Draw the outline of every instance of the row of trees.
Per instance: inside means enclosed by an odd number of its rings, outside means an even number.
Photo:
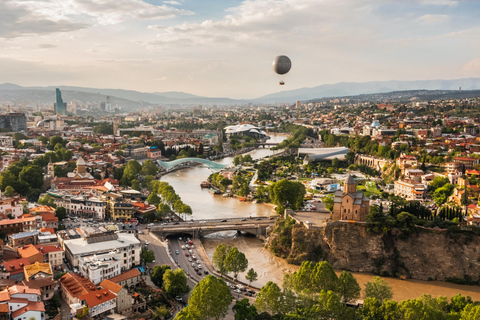
[[[213,265],[216,269],[222,276],[227,273],[232,272],[236,280],[239,272],[243,272],[247,269],[248,265],[248,261],[244,253],[240,252],[238,248],[229,246],[224,244],[219,244],[216,248],[213,255],[212,260]],[[257,280],[252,278],[249,281],[251,282]],[[252,276],[254,272],[252,268]]]
[[[20,161],[12,163],[7,169],[0,174],[0,190],[5,191],[8,186],[12,187],[15,191],[21,195],[27,196],[29,201],[36,201],[42,190],[44,185],[44,173],[42,167],[31,162],[26,158],[22,158]]]
[[[241,164],[248,163],[252,163],[253,161],[252,156],[248,154],[243,156],[241,154],[236,156],[233,159],[233,163],[236,167],[237,166]]]
[[[170,266],[166,265],[158,266],[154,266],[150,275],[152,282],[157,286],[161,288],[166,295],[170,298],[174,298],[178,296],[182,296],[190,292],[190,288],[187,283],[187,277],[183,269],[179,268],[171,270]]]
[[[171,185],[164,181],[152,180],[150,183],[149,188],[151,191],[147,199],[149,204],[157,206],[157,220],[159,220],[172,211],[172,207],[178,214],[190,215],[192,214],[192,210],[190,206],[184,203]],[[148,216],[145,218],[151,220],[152,217]]]

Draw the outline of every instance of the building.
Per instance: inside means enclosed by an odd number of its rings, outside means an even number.
[[[56,88],[56,103],[54,103],[54,112],[55,114],[59,114],[66,115],[67,104],[63,102],[62,95],[61,97],[61,92],[59,88]]]
[[[42,253],[32,244],[24,246],[18,248],[18,252],[19,256],[28,260],[30,264],[34,264],[36,262],[44,262],[44,258]]]
[[[115,249],[120,254],[121,270],[128,270],[135,266],[140,264],[140,260],[141,244],[134,234],[122,233],[106,233],[91,237],[72,239],[63,241],[65,248],[65,253],[66,257],[75,268],[79,265],[79,258],[82,256],[107,253]]]
[[[31,288],[27,286],[15,285],[14,286],[8,287],[4,290],[0,292],[0,305],[7,304],[10,315],[9,319],[14,320],[19,320],[32,319],[41,320],[45,319],[45,307],[41,299],[41,294],[40,290]]]
[[[103,280],[100,284],[101,287],[107,289],[116,294],[116,310],[115,308],[116,313],[121,314],[130,313],[132,310],[133,300],[132,296],[128,292],[128,291],[125,287],[113,282],[109,280]]]
[[[87,307],[90,318],[100,317],[100,315],[107,315],[113,313],[116,307],[116,294],[107,289],[101,289],[86,294],[79,297],[80,302],[76,304],[72,304],[71,307],[72,314],[76,314],[77,315],[82,312],[85,306]]]
[[[26,117],[24,113],[7,113],[5,114],[0,114],[0,129],[5,129],[9,131],[14,132],[26,131],[27,129],[27,124]]]
[[[64,251],[61,247],[52,245],[40,245],[42,244],[34,246],[43,254],[43,262],[48,263],[50,264],[52,269],[54,270],[58,270],[62,269],[63,265],[63,260],[65,257]]]
[[[53,279],[53,272],[51,267],[49,263],[43,263],[35,262],[35,263],[24,267],[24,270],[25,280],[29,281],[29,280],[41,278]]]
[[[370,199],[364,196],[363,191],[356,191],[356,182],[352,176],[348,175],[345,181],[343,191],[335,191],[333,214],[333,220],[342,220],[365,221],[366,216],[369,214],[370,208],[369,203]]]
[[[405,170],[412,167],[418,166],[418,162],[415,157],[416,156],[410,155],[401,155],[400,157],[396,159],[396,163],[397,165],[400,169],[403,175],[404,173],[405,175]]]
[[[462,169],[464,166],[465,168],[466,169],[473,169],[474,166],[479,164],[479,159],[475,158],[463,157],[457,157],[455,158],[454,159],[454,163],[457,164],[459,169]]]
[[[160,159],[162,156],[161,150],[157,147],[156,146],[154,147],[149,147],[147,150],[147,158],[150,159]]]
[[[266,139],[267,135],[265,131],[261,130],[261,128],[248,124],[243,124],[241,125],[236,125],[228,126],[224,128],[227,138],[230,138],[234,136],[248,136],[257,139]]]
[[[105,210],[106,217],[116,221],[120,221],[129,220],[134,217],[136,208],[132,204],[128,202],[123,202],[115,198],[111,197],[107,202]]]
[[[10,279],[14,279],[20,281],[24,280],[24,267],[30,265],[29,261],[28,260],[24,258],[14,260],[4,261],[3,266],[5,270],[5,272],[9,273],[9,277]]]
[[[401,179],[394,182],[394,194],[403,198],[408,201],[423,201],[425,196],[426,190],[425,185],[419,182],[409,179]]]
[[[19,247],[31,244],[37,244],[37,237],[38,231],[36,230],[32,230],[34,231],[20,232],[21,233],[10,234],[8,237],[8,244],[13,248]]]
[[[87,256],[83,256],[79,258],[79,270],[81,274],[89,279],[92,283],[96,284],[100,284],[103,280],[111,278],[120,274],[121,270],[120,254],[114,251],[107,252],[109,253],[96,254]]]
[[[2,213],[8,216],[9,215],[13,216],[13,218],[20,218],[21,215],[23,215],[23,207],[21,204],[14,200],[4,199],[6,200],[0,200],[0,213]]]
[[[69,272],[62,276],[59,280],[60,285],[61,295],[64,301],[69,305],[75,304],[80,302],[80,297],[96,290],[96,286],[87,278],[75,273]]]
[[[117,276],[109,279],[109,280],[122,286],[123,287],[129,287],[136,286],[141,280],[141,272],[136,268],[131,269],[131,270],[124,272]]]

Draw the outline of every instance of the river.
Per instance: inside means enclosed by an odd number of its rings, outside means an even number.
[[[165,181],[172,185],[183,201],[191,206],[194,219],[203,219],[227,217],[267,216],[272,214],[272,206],[264,204],[254,204],[250,202],[242,202],[234,198],[224,198],[220,195],[212,195],[205,189],[200,189],[200,182],[205,181],[212,171],[205,167],[196,166],[178,170],[162,177],[162,181]],[[234,232],[221,232],[205,236],[203,243],[207,254],[211,259],[215,248],[218,244],[223,243],[234,246],[244,253],[249,261],[249,268],[254,268],[258,274],[258,280],[251,284],[255,286],[260,287],[272,280],[281,286],[285,274],[296,271],[298,266],[288,264],[285,260],[276,257],[263,247],[263,242],[253,237],[239,236]],[[450,297],[459,293],[463,295],[469,295],[475,300],[480,300],[480,287],[476,286],[458,285],[437,281],[402,280],[394,278],[384,278],[392,287],[394,295],[393,299],[398,301],[418,297],[422,294],[429,294],[435,297],[440,295]],[[362,273],[353,273],[361,287],[363,295],[364,284],[373,279],[373,275]],[[273,154],[271,150],[261,148],[248,153],[256,160]],[[285,137],[280,135],[271,135],[270,142],[281,142]],[[215,161],[224,164],[231,164],[234,157],[228,157]],[[244,274],[239,274],[239,279],[244,279]]]

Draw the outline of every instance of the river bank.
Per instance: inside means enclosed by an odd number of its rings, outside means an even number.
[[[258,274],[258,280],[251,284],[257,287],[262,287],[270,280],[282,286],[284,275],[292,273],[298,270],[299,266],[289,264],[283,259],[274,256],[271,252],[264,248],[262,241],[254,237],[238,236],[236,232],[222,232],[206,236],[202,242],[207,256],[211,260],[215,249],[217,245],[222,243],[237,247],[240,251],[244,253],[249,261],[249,268],[254,268]],[[387,281],[392,288],[393,292],[393,300],[399,301],[409,299],[417,298],[424,294],[428,294],[434,297],[443,296],[449,298],[455,295],[459,294],[471,296],[473,300],[480,300],[480,286],[459,285],[451,283],[439,281],[403,280],[395,278],[381,277]],[[364,273],[352,272],[357,281],[362,289],[362,298],[363,296],[366,283],[373,280],[375,275],[368,273]],[[245,276],[246,272],[238,274],[238,279],[245,281]],[[336,270],[338,276],[342,270]]]

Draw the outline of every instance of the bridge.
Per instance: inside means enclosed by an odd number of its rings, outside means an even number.
[[[226,167],[227,165],[222,164],[205,159],[199,158],[183,158],[172,161],[166,162],[157,159],[157,163],[161,166],[168,170],[170,170],[176,167],[186,163],[192,163],[190,162],[200,163],[205,165],[211,169],[216,170],[220,170]]]
[[[274,147],[279,145],[279,143],[269,142],[258,142],[257,145],[258,147],[262,146],[263,148],[268,147]]]
[[[255,235],[260,238],[266,237],[268,227],[273,227],[276,217],[271,217],[253,217],[241,218],[219,219],[208,219],[186,222],[178,222],[161,225],[156,225],[150,228],[149,230],[161,238],[165,238],[172,235],[187,234],[191,234],[195,238],[200,238],[206,235],[223,231],[236,231],[249,233]]]

